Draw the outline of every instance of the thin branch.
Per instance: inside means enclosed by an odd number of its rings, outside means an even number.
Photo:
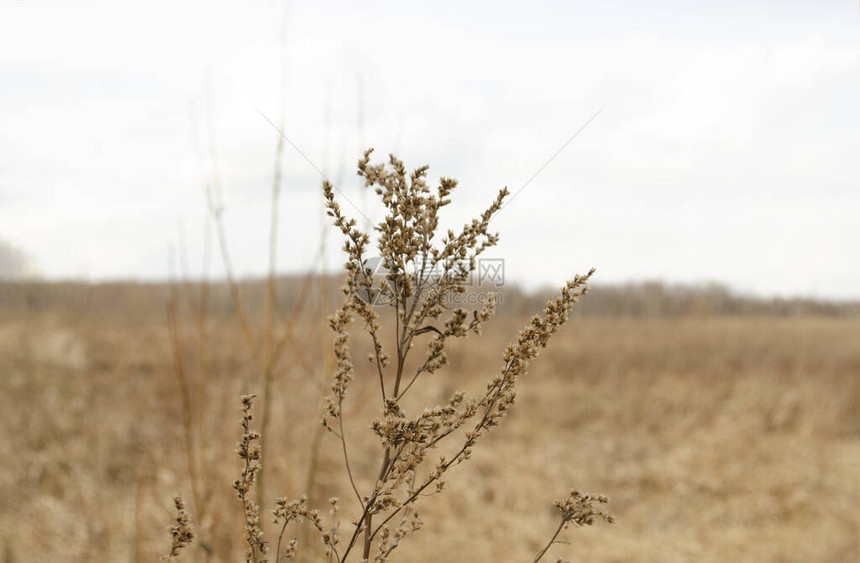
[[[365,506],[360,493],[355,483],[352,471],[350,465],[343,423],[343,414],[341,409],[339,419],[340,434],[339,437],[341,442],[345,465],[350,483],[361,506],[363,510]]]
[[[236,280],[228,248],[222,213],[223,209],[214,201],[212,191],[207,188],[207,202],[215,225],[220,251],[231,296],[244,337],[251,353],[252,358],[259,368],[263,368],[258,351],[258,346],[242,303],[240,289]]]
[[[546,545],[537,555],[533,561],[533,563],[538,563],[545,554],[549,549],[556,541],[557,538],[563,529],[566,521],[562,519],[554,534]]]

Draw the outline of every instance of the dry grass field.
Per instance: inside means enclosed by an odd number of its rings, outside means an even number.
[[[472,461],[453,469],[445,492],[423,500],[424,528],[403,542],[395,561],[531,561],[558,521],[551,504],[572,486],[609,495],[617,523],[570,531],[551,555],[582,561],[774,561],[859,561],[860,541],[860,318],[698,316],[671,318],[575,318],[557,336],[521,383],[515,412],[476,451]],[[260,384],[234,318],[226,313],[208,318],[203,377],[198,384],[196,331],[190,319],[182,331],[199,439],[200,507],[193,501],[183,429],[183,411],[163,307],[124,307],[119,303],[102,310],[7,307],[0,318],[0,561],[155,561],[168,550],[173,495],[180,491],[188,502],[199,538],[179,561],[238,561],[241,556],[241,508],[230,485],[241,469],[232,447],[240,437],[238,394],[257,391]],[[330,340],[319,306],[308,307],[296,323],[294,340],[275,372],[271,439],[264,446],[268,513],[276,496],[296,497],[306,490]],[[477,391],[499,365],[502,350],[527,320],[502,313],[479,338],[471,337],[452,348],[450,365],[411,400],[440,402],[454,390]],[[370,371],[359,373],[344,414],[352,425],[354,472],[367,484],[377,469],[376,440],[367,429],[376,396]],[[341,496],[345,514],[351,514],[338,443],[322,434],[311,500],[322,507],[333,494]]]

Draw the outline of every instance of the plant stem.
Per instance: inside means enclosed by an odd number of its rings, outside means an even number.
[[[550,539],[546,546],[538,553],[534,560],[534,563],[538,563],[548,550],[555,542],[558,536],[563,528],[565,523],[565,519],[562,519],[554,534]]]

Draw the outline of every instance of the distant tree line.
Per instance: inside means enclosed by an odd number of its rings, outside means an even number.
[[[594,285],[588,295],[575,310],[575,315],[582,317],[608,317],[649,318],[695,316],[851,316],[860,315],[860,300],[840,302],[809,298],[764,298],[741,295],[719,284],[696,286],[670,284],[659,282],[642,282],[616,285]],[[164,312],[169,295],[169,285],[163,282],[107,282],[103,283],[10,281],[0,279],[0,308],[9,309],[125,312],[145,309],[159,313]],[[277,283],[278,306],[288,312],[300,298],[336,306],[342,298],[339,289],[342,281],[339,277],[305,276],[281,276]],[[500,316],[521,317],[544,304],[551,292],[526,292],[517,286],[494,289],[501,293]],[[212,314],[231,314],[233,306],[226,283],[216,281],[211,284],[210,306]],[[253,308],[264,301],[265,280],[246,280],[241,282],[241,289],[251,314],[260,313]],[[328,300],[319,299],[320,287],[328,287]],[[309,283],[313,286],[310,292],[301,289]],[[191,279],[186,283],[198,283]]]

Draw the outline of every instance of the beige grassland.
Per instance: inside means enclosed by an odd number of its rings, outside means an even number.
[[[617,524],[569,530],[548,555],[579,561],[859,561],[860,549],[860,318],[704,316],[656,319],[572,318],[519,384],[518,404],[503,425],[490,433],[471,461],[452,469],[445,492],[422,500],[424,528],[406,539],[394,556],[395,561],[532,561],[559,521],[551,504],[572,486],[609,495]],[[121,299],[105,310],[65,310],[58,306],[0,311],[0,561],[155,561],[170,548],[166,528],[173,517],[173,494],[183,493],[198,536],[179,561],[235,561],[241,559],[241,507],[230,485],[242,469],[233,449],[240,436],[239,393],[258,391],[260,380],[232,315],[213,314],[207,321],[206,371],[193,407],[199,415],[199,459],[203,520],[191,494],[183,429],[183,417],[164,307],[123,306]],[[268,516],[277,496],[297,497],[306,491],[311,445],[321,413],[329,335],[319,302],[306,307],[296,323],[295,341],[274,374],[271,436],[262,453],[269,498],[263,507],[267,540],[277,536]],[[452,345],[450,365],[410,396],[410,407],[442,402],[455,390],[477,392],[500,365],[501,351],[528,319],[504,314],[507,302],[482,335]],[[344,410],[349,426],[353,472],[365,487],[375,478],[378,443],[367,427],[376,410],[373,374],[362,365]],[[323,434],[312,499],[327,519],[328,497],[340,495],[344,514],[353,513],[338,442]],[[182,327],[190,379],[196,386],[194,320]],[[357,346],[368,345],[356,332]]]

